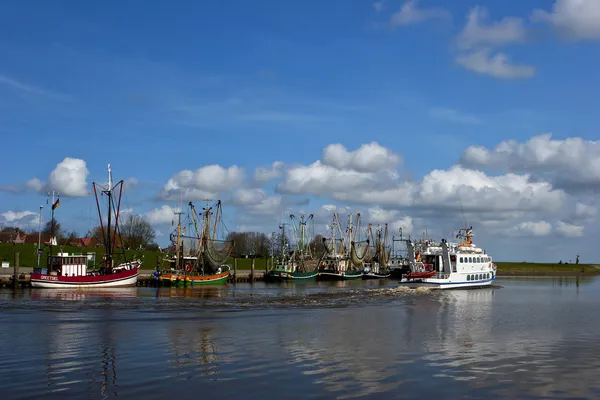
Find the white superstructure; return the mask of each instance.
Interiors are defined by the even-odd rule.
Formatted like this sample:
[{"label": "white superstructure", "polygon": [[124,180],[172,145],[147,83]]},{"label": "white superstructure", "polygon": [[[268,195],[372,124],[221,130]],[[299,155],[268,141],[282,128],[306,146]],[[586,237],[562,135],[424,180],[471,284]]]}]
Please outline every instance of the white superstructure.
[{"label": "white superstructure", "polygon": [[407,241],[408,255],[411,273],[404,275],[399,283],[411,287],[430,287],[442,289],[469,288],[490,286],[496,275],[496,267],[492,261],[492,257],[483,250],[472,243],[472,228],[460,229],[457,238],[461,238],[459,243],[450,243],[443,239],[438,245],[432,241],[426,242],[416,250],[413,241]]}]

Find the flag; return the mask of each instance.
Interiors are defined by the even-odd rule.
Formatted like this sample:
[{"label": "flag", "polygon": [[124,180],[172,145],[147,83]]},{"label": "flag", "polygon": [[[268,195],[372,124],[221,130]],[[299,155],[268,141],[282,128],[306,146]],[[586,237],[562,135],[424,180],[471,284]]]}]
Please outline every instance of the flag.
[{"label": "flag", "polygon": [[60,200],[58,198],[55,203],[52,206],[52,210],[56,209],[60,204]]}]

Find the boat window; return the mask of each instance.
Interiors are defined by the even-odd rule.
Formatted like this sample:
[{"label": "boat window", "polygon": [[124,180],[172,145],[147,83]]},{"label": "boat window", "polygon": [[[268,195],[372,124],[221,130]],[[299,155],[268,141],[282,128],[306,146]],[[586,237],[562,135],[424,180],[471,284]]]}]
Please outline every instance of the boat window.
[{"label": "boat window", "polygon": [[462,263],[463,263],[463,257],[460,257],[459,262]]},{"label": "boat window", "polygon": [[470,281],[471,280],[470,277],[471,279],[470,275],[467,275],[467,281]]},{"label": "boat window", "polygon": [[469,257],[469,263],[472,263],[473,262],[473,258],[471,257]]},{"label": "boat window", "polygon": [[480,257],[478,257],[477,260],[478,263],[482,263],[480,262],[482,261]]}]

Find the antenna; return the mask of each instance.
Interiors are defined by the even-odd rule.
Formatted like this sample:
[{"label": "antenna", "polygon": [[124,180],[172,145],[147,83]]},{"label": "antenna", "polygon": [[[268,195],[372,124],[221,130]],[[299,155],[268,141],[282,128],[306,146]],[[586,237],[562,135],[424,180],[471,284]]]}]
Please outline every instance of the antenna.
[{"label": "antenna", "polygon": [[460,195],[459,193],[458,198],[459,196],[459,201],[461,209],[461,211],[463,219],[464,226],[466,227],[467,225],[466,217],[465,216],[463,207]]}]

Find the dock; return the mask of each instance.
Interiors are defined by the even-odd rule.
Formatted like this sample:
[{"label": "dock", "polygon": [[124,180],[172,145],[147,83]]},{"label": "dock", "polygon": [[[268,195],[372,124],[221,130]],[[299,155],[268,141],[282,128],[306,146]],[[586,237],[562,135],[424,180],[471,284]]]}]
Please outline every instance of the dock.
[{"label": "dock", "polygon": [[[239,283],[243,283],[260,282],[264,281],[263,271],[254,271],[254,276],[252,280],[251,270],[239,270],[235,272],[231,271],[227,282],[232,284]],[[154,270],[141,270],[137,282],[137,286],[156,286],[157,282],[153,274]],[[0,271],[0,288],[10,287],[14,287],[13,278],[13,268],[2,268]],[[20,267],[18,274],[18,286],[23,287],[30,287],[30,275],[34,268]]]}]

